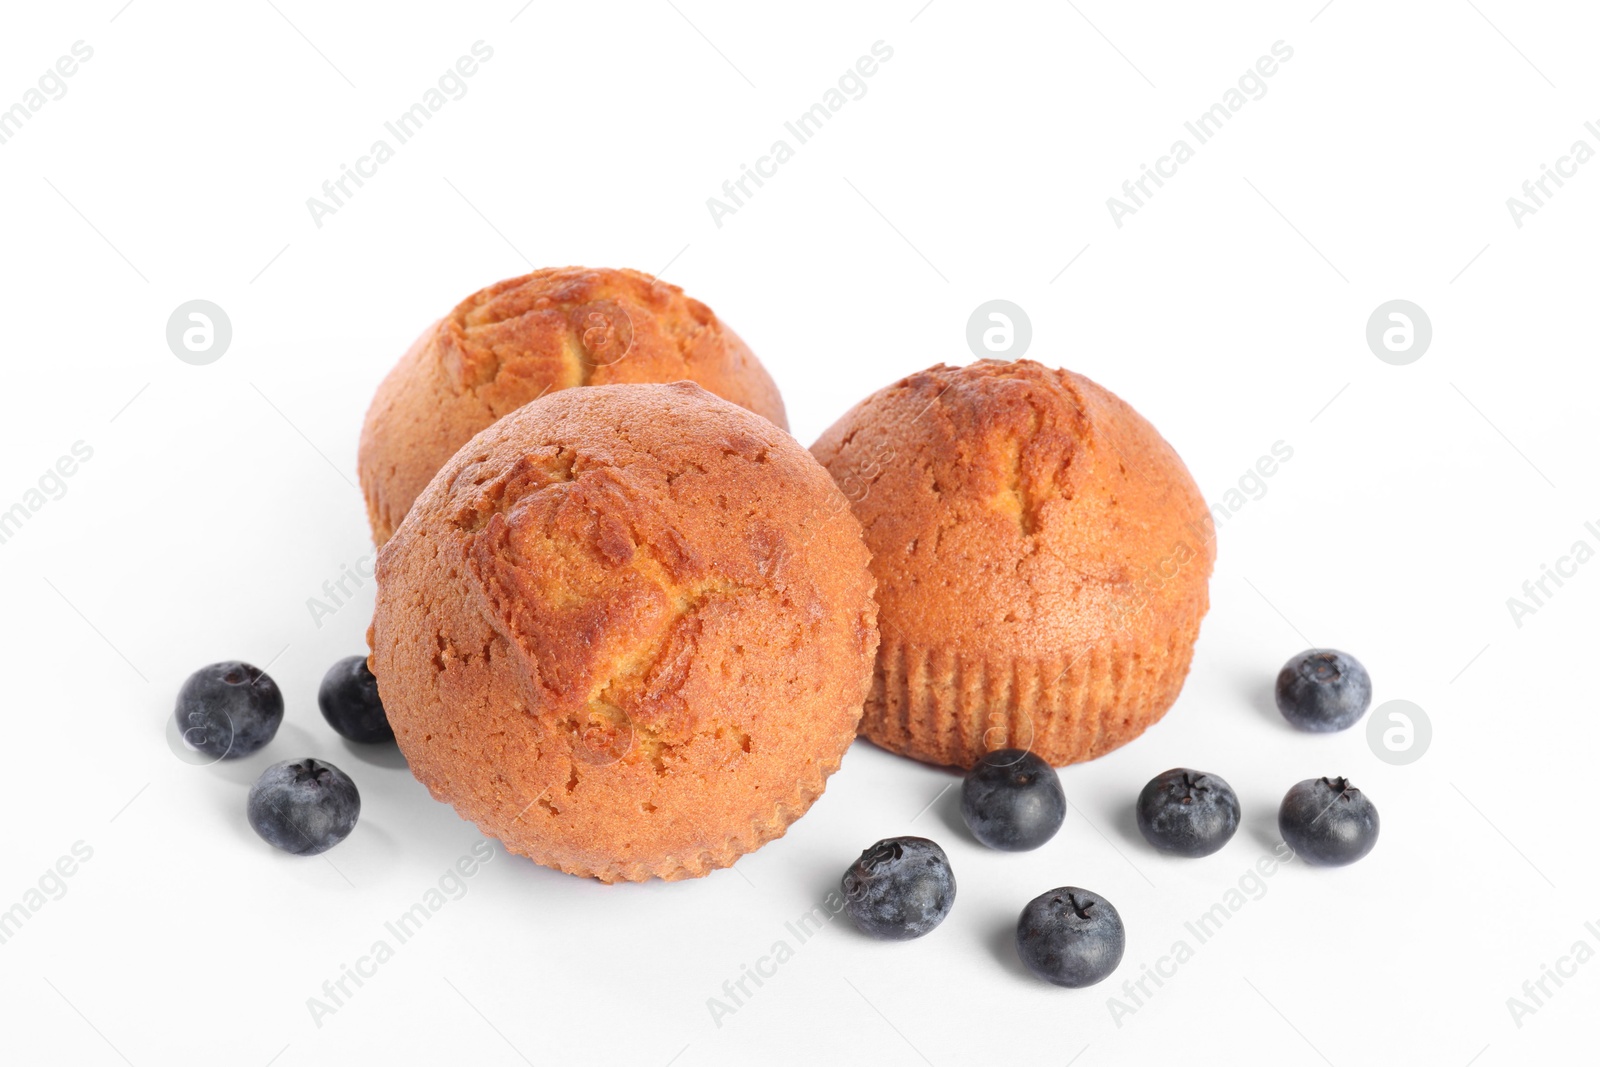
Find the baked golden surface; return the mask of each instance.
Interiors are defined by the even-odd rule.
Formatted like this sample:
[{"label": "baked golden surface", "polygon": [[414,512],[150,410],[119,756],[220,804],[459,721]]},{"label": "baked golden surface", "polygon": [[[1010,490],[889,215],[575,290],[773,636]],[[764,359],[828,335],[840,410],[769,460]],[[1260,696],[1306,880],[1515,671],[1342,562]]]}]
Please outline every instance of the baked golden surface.
[{"label": "baked golden surface", "polygon": [[436,471],[475,433],[540,395],[580,385],[690,380],[787,428],[784,406],[775,384],[751,350],[703,304],[685,296],[680,289],[637,271],[569,267],[548,269],[497,283],[472,295],[423,333],[381,384],[368,411],[361,436],[358,469],[375,543],[383,544]]},{"label": "baked golden surface", "polygon": [[882,640],[861,733],[885,748],[936,764],[969,767],[987,750],[1028,747],[1056,766],[1096,757],[1127,742],[1163,715],[1182,687],[1207,601],[1215,552],[1209,510],[1181,460],[1155,429],[1123,401],[1086,378],[1025,360],[933,367],[876,392],[843,416],[811,448],[851,500],[873,555]]},{"label": "baked golden surface", "polygon": [[380,553],[371,660],[389,718],[413,772],[433,793],[516,852],[554,868],[607,881],[701,876],[778,836],[817,798],[855,734],[878,640],[872,578],[859,525],[833,481],[807,451],[773,423],[685,381],[669,385],[598,386],[552,393],[484,430],[442,468]]}]

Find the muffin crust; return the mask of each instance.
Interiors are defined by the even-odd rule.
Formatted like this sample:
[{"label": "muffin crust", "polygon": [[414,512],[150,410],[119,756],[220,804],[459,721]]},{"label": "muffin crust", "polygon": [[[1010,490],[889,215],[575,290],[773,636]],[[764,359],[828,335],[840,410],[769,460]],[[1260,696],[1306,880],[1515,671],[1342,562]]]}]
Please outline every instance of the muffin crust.
[{"label": "muffin crust", "polygon": [[604,881],[701,876],[778,836],[817,798],[855,734],[878,640],[867,550],[849,504],[809,453],[774,424],[685,381],[669,385],[600,386],[552,393],[481,432],[439,472],[380,555],[371,662],[398,741],[418,779],[484,831],[537,862]]},{"label": "muffin crust", "polygon": [[1129,741],[1166,712],[1182,686],[1207,600],[1215,547],[1208,509],[1182,462],[1151,425],[1117,397],[1084,377],[1025,361],[932,367],[875,393],[847,413],[812,446],[850,499],[871,547],[883,638],[861,732],[880,746],[929,762],[968,768],[988,750],[1028,748],[1057,766],[1098,756]]},{"label": "muffin crust", "polygon": [[637,271],[570,267],[541,270],[492,285],[468,297],[445,318],[426,329],[381,384],[365,419],[357,465],[375,543],[386,541],[435,472],[474,434],[526,403],[556,390],[585,385],[689,380],[786,428],[785,410],[775,384],[750,349],[703,304],[685,296],[680,289]]}]

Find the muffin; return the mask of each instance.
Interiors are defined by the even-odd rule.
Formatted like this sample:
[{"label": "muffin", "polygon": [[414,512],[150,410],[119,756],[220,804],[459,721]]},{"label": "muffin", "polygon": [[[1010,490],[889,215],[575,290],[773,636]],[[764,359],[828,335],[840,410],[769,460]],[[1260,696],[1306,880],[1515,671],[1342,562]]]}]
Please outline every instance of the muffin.
[{"label": "muffin", "polygon": [[703,304],[683,295],[682,290],[638,271],[568,268],[542,270],[498,283],[474,294],[423,333],[381,384],[367,414],[360,441],[358,468],[374,540],[381,547],[438,469],[479,430],[542,395],[572,386],[689,380],[786,428],[785,408],[773,380],[748,347]]},{"label": "muffin", "polygon": [[1028,749],[1057,766],[1096,757],[1128,742],[1161,717],[1179,694],[1208,601],[1207,586],[1214,560],[1214,535],[1207,507],[1182,461],[1149,423],[1113,394],[1081,376],[1028,361],[983,361],[959,369],[939,365],[889,386],[858,404],[822,435],[811,449],[850,498],[873,555],[882,639],[861,730],[881,747],[935,764],[968,768],[989,750]]},{"label": "muffin", "polygon": [[514,851],[544,865],[606,881],[701,876],[780,835],[819,796],[856,732],[878,640],[867,549],[848,503],[814,457],[775,424],[688,382],[565,389],[528,404],[476,436],[440,470],[379,556],[371,661],[390,723],[414,774],[439,798]]}]

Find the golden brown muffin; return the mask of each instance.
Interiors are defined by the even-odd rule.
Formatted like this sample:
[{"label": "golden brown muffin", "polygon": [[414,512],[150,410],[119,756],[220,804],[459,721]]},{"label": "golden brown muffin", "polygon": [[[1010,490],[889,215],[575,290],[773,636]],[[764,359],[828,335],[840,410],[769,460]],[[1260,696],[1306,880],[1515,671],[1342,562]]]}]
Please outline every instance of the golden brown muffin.
[{"label": "golden brown muffin", "polygon": [[702,876],[781,834],[818,796],[855,734],[878,640],[867,549],[848,503],[813,456],[773,423],[687,382],[569,389],[531,403],[479,434],[441,469],[380,555],[371,662],[395,734],[415,776],[484,831],[539,863],[605,881]]},{"label": "golden brown muffin", "polygon": [[772,379],[748,347],[703,304],[683,295],[682,290],[638,271],[571,268],[545,269],[497,283],[474,294],[423,333],[381,384],[365,419],[357,466],[375,542],[382,546],[437,470],[478,431],[539,396],[572,386],[689,380],[786,428],[784,404]]},{"label": "golden brown muffin", "polygon": [[1215,547],[1208,509],[1184,464],[1150,424],[1112,393],[1081,376],[1029,362],[982,361],[960,369],[939,365],[870,395],[825,432],[812,449],[850,498],[872,551],[882,632],[874,684],[863,715],[862,733],[880,746],[931,763],[969,768],[987,750],[1029,748],[1056,766],[1092,758],[1126,743],[1162,716],[1182,688],[1207,600]]}]

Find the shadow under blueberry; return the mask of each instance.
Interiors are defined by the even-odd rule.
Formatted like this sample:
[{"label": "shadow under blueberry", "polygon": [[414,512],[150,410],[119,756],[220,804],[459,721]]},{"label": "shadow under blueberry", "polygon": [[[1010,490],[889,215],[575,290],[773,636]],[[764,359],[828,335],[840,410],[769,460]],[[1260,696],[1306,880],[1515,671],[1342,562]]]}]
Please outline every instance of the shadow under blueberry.
[{"label": "shadow under blueberry", "polygon": [[256,752],[240,757],[219,759],[214,762],[195,765],[196,772],[209,774],[246,787],[252,786],[266,768],[286,759],[299,758],[304,753],[316,751],[319,747],[310,733],[296,723],[284,722],[279,728],[273,739]]},{"label": "shadow under blueberry", "polygon": [[1243,693],[1245,700],[1261,718],[1280,729],[1293,731],[1294,727],[1288,722],[1277,708],[1275,694],[1275,677],[1265,677],[1251,676],[1248,680]]},{"label": "shadow under blueberry", "polygon": [[1278,804],[1256,806],[1255,810],[1246,809],[1241,820],[1244,824],[1252,841],[1265,850],[1272,851],[1276,849],[1283,839],[1278,826]]},{"label": "shadow under blueberry", "polygon": [[985,936],[985,943],[991,954],[1009,974],[1035,985],[1039,981],[1022,961],[1017,952],[1017,918],[1013,917],[1002,921],[997,921]]},{"label": "shadow under blueberry", "polygon": [[1138,803],[1136,796],[1119,805],[1110,820],[1112,829],[1125,843],[1144,851],[1159,854],[1159,850],[1152,848],[1138,827],[1137,814]]},{"label": "shadow under blueberry", "polygon": [[344,750],[356,759],[371,766],[390,769],[409,770],[409,765],[396,742],[390,741],[365,743],[352,741],[346,738],[340,738]]},{"label": "shadow under blueberry", "polygon": [[[934,826],[925,825],[923,821],[933,817],[945,831],[965,841],[975,841],[961,811],[963,776],[954,776],[930,809],[913,824],[912,833],[918,836],[929,836]],[[917,827],[921,827],[923,833],[917,833]]]},{"label": "shadow under blueberry", "polygon": [[[819,874],[812,886],[809,898],[813,905],[819,905],[826,911],[831,900],[843,901],[844,895],[842,881],[843,873],[857,857],[853,855],[843,859],[838,870]],[[846,936],[867,941],[874,940],[860,930],[842,907],[829,925],[835,926]]]}]

